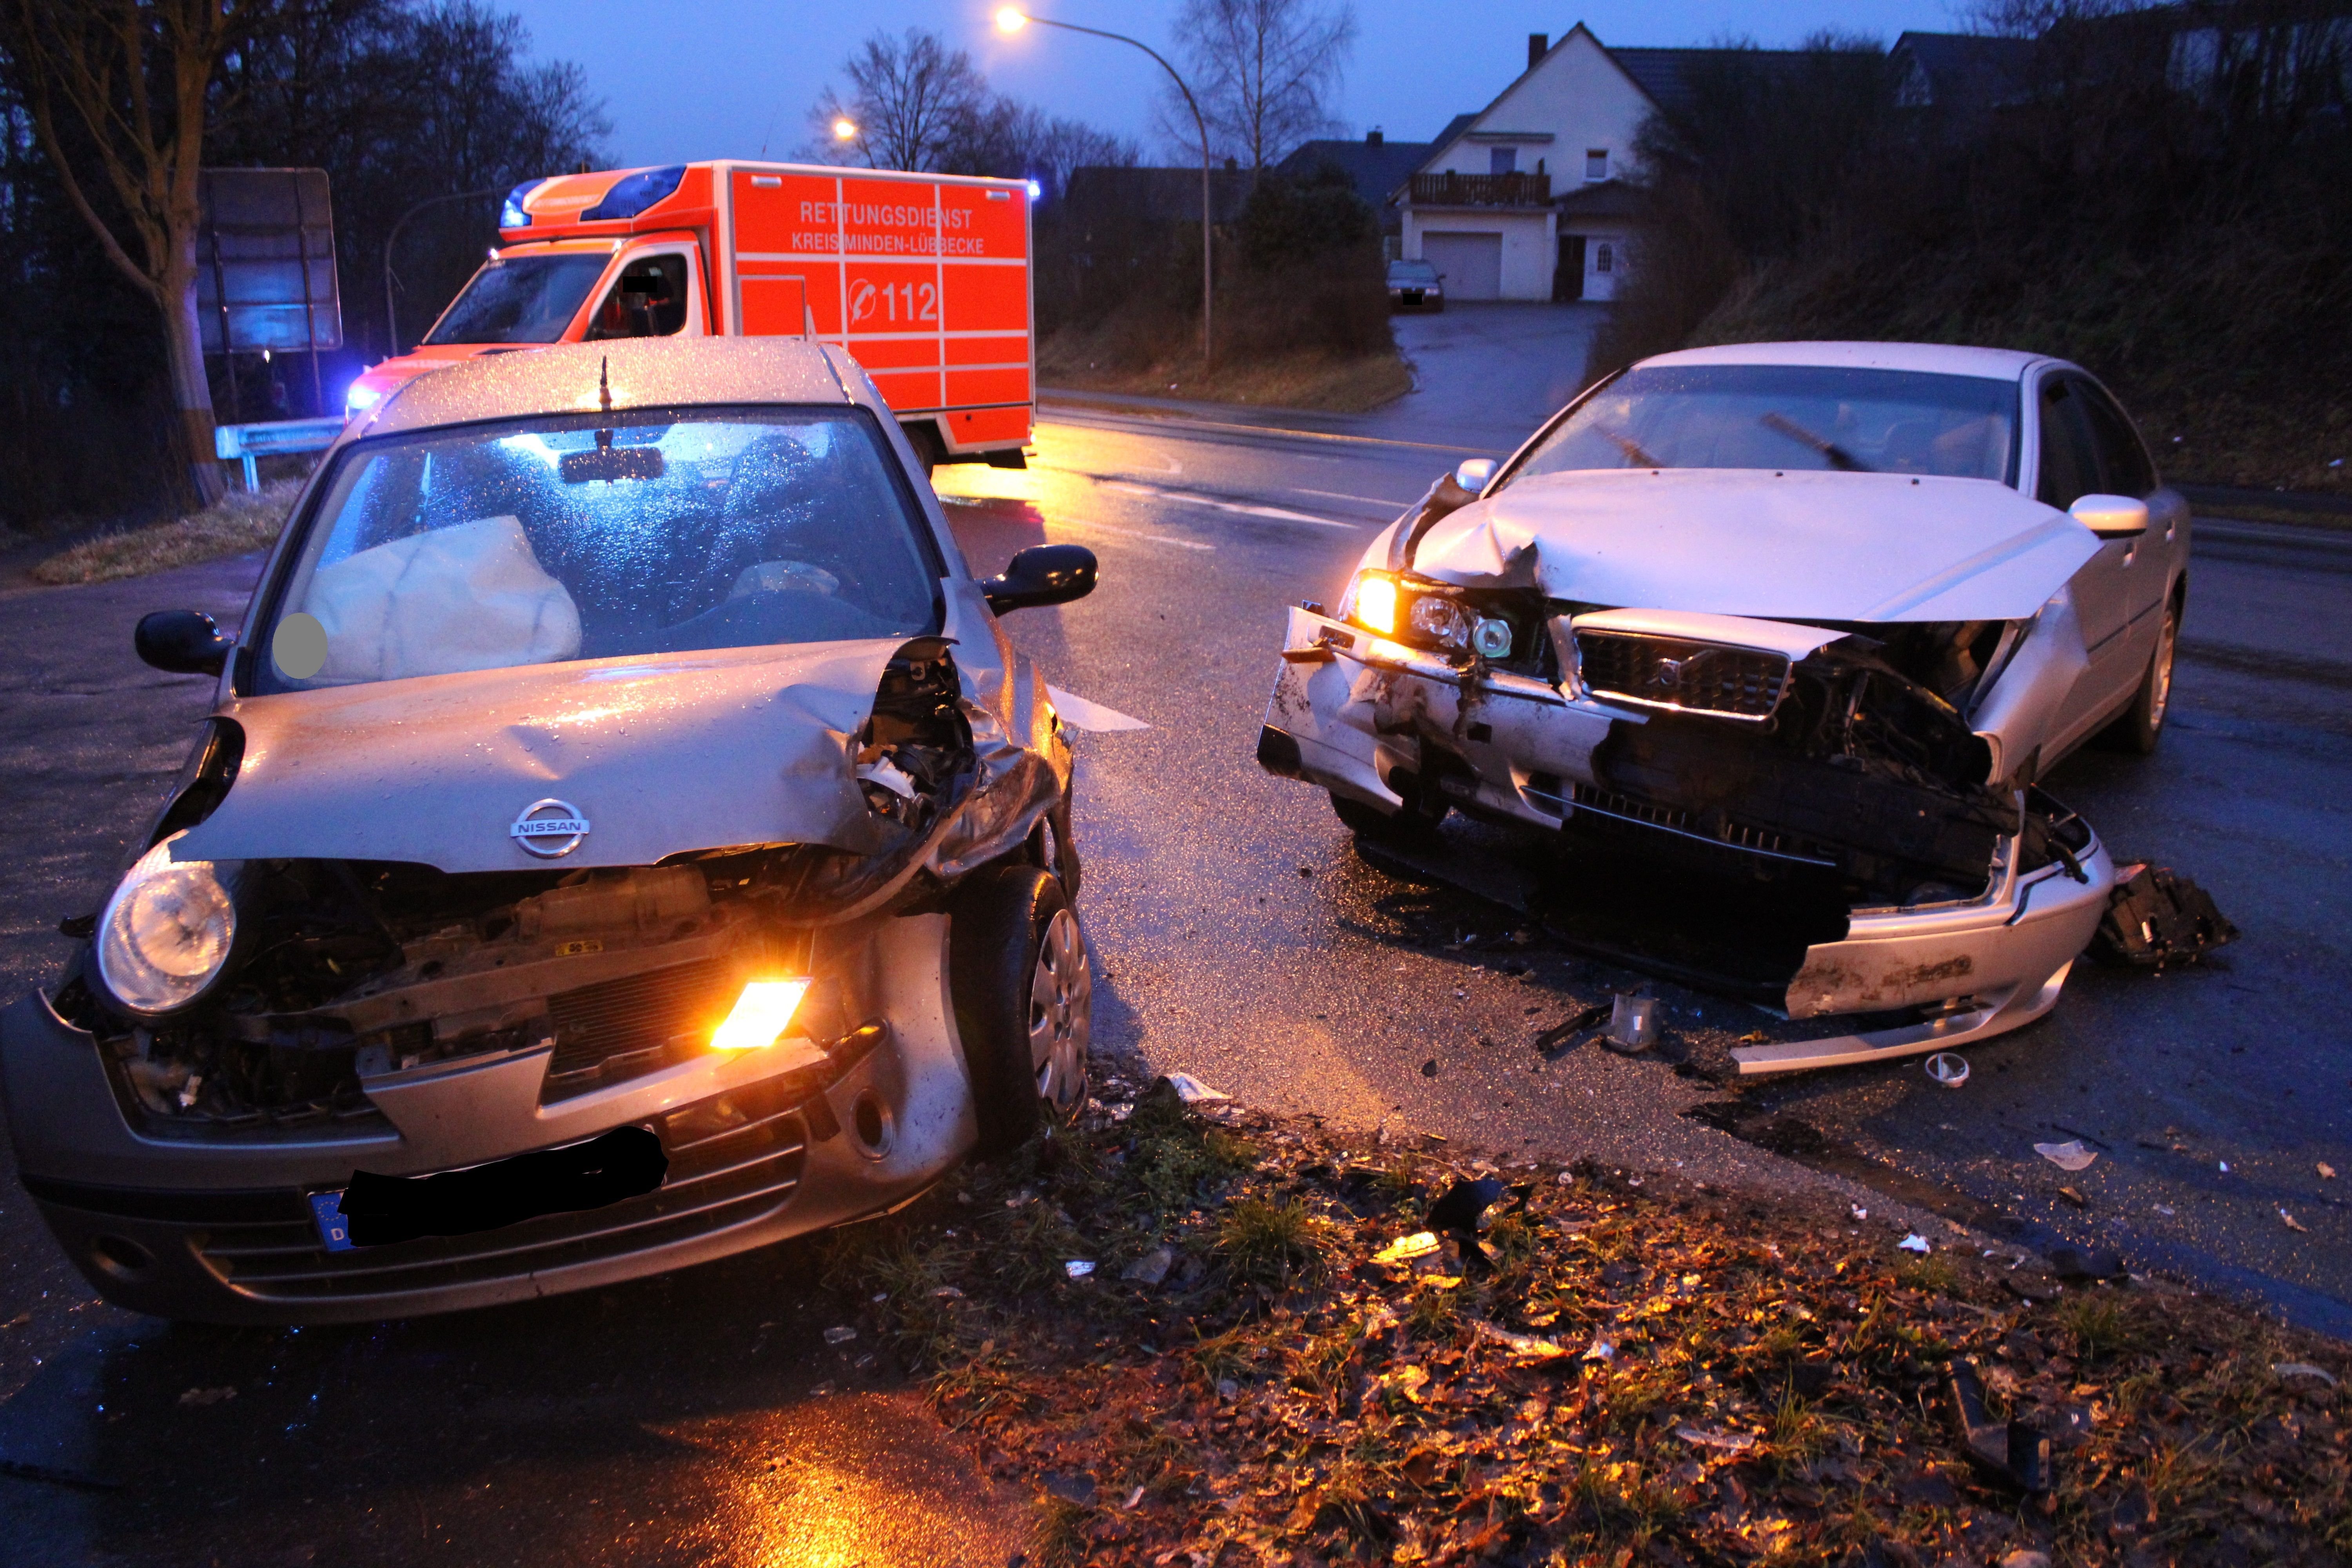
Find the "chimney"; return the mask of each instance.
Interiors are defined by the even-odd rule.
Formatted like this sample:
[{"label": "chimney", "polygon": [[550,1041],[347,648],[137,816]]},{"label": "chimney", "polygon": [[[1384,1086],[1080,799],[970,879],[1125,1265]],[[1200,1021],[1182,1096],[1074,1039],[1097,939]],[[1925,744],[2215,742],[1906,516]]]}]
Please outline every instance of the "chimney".
[{"label": "chimney", "polygon": [[1373,128],[1367,132],[1365,140],[1367,144],[1376,146],[1384,144],[1384,132],[1380,128]]},{"label": "chimney", "polygon": [[1530,69],[1538,64],[1549,50],[1549,36],[1543,33],[1529,33],[1528,39],[1528,65]]}]

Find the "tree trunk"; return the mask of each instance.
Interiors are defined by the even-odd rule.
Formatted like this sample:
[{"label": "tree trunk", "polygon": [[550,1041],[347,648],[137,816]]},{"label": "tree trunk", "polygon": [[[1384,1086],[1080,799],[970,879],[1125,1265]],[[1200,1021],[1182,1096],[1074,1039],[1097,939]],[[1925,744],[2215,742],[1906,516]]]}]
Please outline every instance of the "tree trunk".
[{"label": "tree trunk", "polygon": [[226,492],[225,477],[215,455],[215,419],[197,310],[195,236],[194,224],[173,235],[173,249],[159,287],[172,395],[178,419],[178,443],[193,498],[201,508],[214,505]]}]

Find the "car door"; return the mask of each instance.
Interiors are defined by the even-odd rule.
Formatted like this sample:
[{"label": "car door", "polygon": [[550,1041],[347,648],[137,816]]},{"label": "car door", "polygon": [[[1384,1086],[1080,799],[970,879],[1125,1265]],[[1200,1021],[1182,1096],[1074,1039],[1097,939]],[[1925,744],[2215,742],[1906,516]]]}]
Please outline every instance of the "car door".
[{"label": "car door", "polygon": [[[2090,665],[2063,705],[2049,762],[2071,748],[2116,700],[2129,665],[2128,632],[2130,618],[2126,563],[2133,546],[2132,541],[2108,540],[2075,574],[2069,584]],[[2044,503],[2064,511],[2083,494],[2100,493],[2105,480],[2081,380],[2062,370],[2044,373],[2037,391],[2038,451],[2034,494]]]},{"label": "car door", "polygon": [[2149,529],[2125,553],[2121,574],[2126,613],[2127,685],[2135,685],[2156,645],[2160,616],[2179,555],[2180,524],[2185,521],[2186,502],[2177,492],[2159,487],[2154,465],[2131,420],[2105,390],[2085,377],[2072,378],[2088,419],[2100,460],[2104,492],[2140,499],[2150,506]]}]

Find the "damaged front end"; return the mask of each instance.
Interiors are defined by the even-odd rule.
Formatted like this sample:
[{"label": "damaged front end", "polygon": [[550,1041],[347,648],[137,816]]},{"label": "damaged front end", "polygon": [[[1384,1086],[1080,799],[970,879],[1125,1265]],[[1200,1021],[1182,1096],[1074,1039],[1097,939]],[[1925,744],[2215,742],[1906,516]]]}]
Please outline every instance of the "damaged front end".
[{"label": "damaged front end", "polygon": [[[566,666],[446,678],[400,702],[396,749],[383,730],[349,735],[345,768],[321,768],[316,730],[388,714],[380,689],[231,702],[135,867],[53,995],[18,1002],[0,1029],[0,1071],[25,1179],[71,1257],[110,1299],[145,1311],[219,1321],[331,1321],[485,1304],[671,1268],[885,1210],[919,1194],[973,1147],[976,1118],[949,983],[949,894],[973,868],[1032,858],[1076,881],[1066,818],[1070,752],[1031,670],[1007,672],[985,631],[970,669],[944,637],[856,652],[772,650],[667,669]],[[657,1136],[663,1159],[622,1200],[489,1228],[458,1217],[390,1247],[340,1244],[330,1215],[347,1184],[483,1168],[633,1127]],[[731,743],[681,749],[678,729],[727,717]],[[165,971],[215,965],[177,990],[131,966],[139,951]],[[437,833],[438,853],[400,852]]]},{"label": "damaged front end", "polygon": [[1562,886],[1538,891],[1576,910],[1561,918],[1593,929],[1595,946],[1804,1018],[1864,1015],[1863,1032],[1735,1051],[1743,1073],[1776,1072],[1934,1050],[2017,1027],[2047,1011],[2105,908],[2114,871],[2086,825],[2033,788],[1998,775],[1994,745],[1968,719],[2028,631],[2014,622],[1810,623],[1581,604],[1549,597],[1524,569],[1462,584],[1393,564],[1360,573],[1338,616],[1295,608],[1258,753],[1268,771],[1313,782],[1356,806],[1427,823],[1446,810],[1559,834]]}]

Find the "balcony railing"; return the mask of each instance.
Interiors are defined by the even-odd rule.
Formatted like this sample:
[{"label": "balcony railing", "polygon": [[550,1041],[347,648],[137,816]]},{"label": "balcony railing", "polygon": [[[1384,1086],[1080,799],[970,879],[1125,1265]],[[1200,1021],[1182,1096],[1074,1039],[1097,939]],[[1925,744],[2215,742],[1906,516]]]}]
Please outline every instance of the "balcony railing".
[{"label": "balcony railing", "polygon": [[1485,174],[1447,173],[1413,174],[1411,179],[1410,200],[1415,205],[1447,206],[1539,206],[1550,200],[1550,177],[1549,174],[1518,173]]}]

